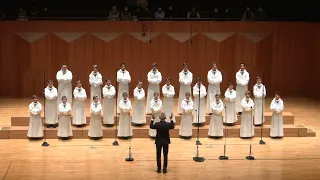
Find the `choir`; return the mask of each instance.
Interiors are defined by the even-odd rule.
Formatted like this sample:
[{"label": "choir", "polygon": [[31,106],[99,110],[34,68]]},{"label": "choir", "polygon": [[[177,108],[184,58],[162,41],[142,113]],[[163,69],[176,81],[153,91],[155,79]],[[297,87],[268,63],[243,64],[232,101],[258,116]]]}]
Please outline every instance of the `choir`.
[{"label": "choir", "polygon": [[[207,89],[202,83],[201,77],[197,78],[196,84],[191,88],[193,80],[193,74],[189,71],[187,63],[183,63],[183,69],[179,74],[179,81],[180,85],[177,112],[181,115],[181,119],[179,135],[186,140],[192,138],[192,125],[203,125],[206,120],[206,114],[210,114],[210,124],[208,134],[209,137],[220,138],[224,136],[223,125],[232,126],[238,121],[237,112],[241,117],[240,138],[250,138],[254,136],[254,126],[261,126],[264,122],[264,99],[266,95],[266,87],[264,86],[260,77],[256,77],[256,83],[253,87],[253,95],[254,99],[251,99],[251,93],[248,89],[248,85],[250,78],[249,73],[246,71],[244,62],[240,64],[240,69],[236,74],[236,90],[233,89],[233,84],[229,82],[228,87],[224,94],[224,103],[221,99],[220,90],[220,84],[222,81],[222,73],[218,70],[216,62],[212,64],[212,68],[208,72],[207,77],[208,85]],[[163,112],[168,115],[174,113],[174,104],[175,88],[171,84],[171,78],[166,78],[166,83],[161,89],[163,97],[163,103],[160,97],[160,84],[162,81],[162,76],[156,63],[152,63],[152,69],[147,73],[148,87],[147,92],[143,89],[143,85],[141,81],[137,82],[137,86],[133,91],[134,100],[132,105],[129,96],[129,84],[131,81],[130,73],[126,70],[126,66],[123,62],[117,73],[118,91],[111,83],[110,77],[105,79],[105,85],[100,89],[103,83],[102,76],[98,71],[98,65],[93,65],[93,71],[89,74],[90,92],[90,123],[88,136],[93,139],[99,139],[103,137],[102,124],[109,128],[115,125],[115,103],[116,105],[116,113],[120,112],[117,136],[120,138],[128,138],[133,136],[131,123],[137,126],[143,126],[146,122],[146,114],[152,114],[155,118],[153,123],[159,122],[159,115]],[[48,128],[58,128],[57,136],[63,139],[67,139],[73,136],[72,129],[72,124],[78,127],[82,127],[87,124],[86,113],[86,106],[87,94],[79,79],[73,93],[74,100],[72,108],[72,72],[67,69],[67,65],[63,64],[60,71],[57,72],[56,78],[58,82],[58,89],[54,87],[53,80],[48,80],[47,86],[44,90],[45,100],[45,118],[44,125]],[[284,107],[283,102],[280,97],[280,93],[278,91],[271,103],[270,108],[272,112],[270,137],[275,138],[280,138],[284,136],[283,131],[283,123],[282,114]],[[38,101],[37,96],[33,96],[33,102],[29,105],[30,119],[29,127],[27,136],[31,139],[38,139],[43,137],[42,121],[41,118],[42,106]],[[149,137],[156,137],[156,131],[149,128]],[[115,101],[116,94],[118,94],[118,102]],[[134,112],[131,117],[130,111]],[[175,115],[172,120],[175,122]],[[171,121],[168,117],[166,121]]]}]

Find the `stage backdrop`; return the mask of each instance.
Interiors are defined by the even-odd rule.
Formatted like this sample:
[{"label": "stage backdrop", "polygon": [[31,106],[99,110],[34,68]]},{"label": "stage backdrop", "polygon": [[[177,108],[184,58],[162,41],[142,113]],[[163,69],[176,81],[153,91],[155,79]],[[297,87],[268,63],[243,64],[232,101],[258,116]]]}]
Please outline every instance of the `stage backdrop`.
[{"label": "stage backdrop", "polygon": [[310,23],[276,22],[162,22],[140,22],[66,21],[2,21],[0,25],[0,55],[1,69],[0,76],[1,80],[0,97],[30,97],[34,94],[42,96],[44,86],[44,71],[46,71],[46,79],[55,79],[56,72],[60,69],[61,64],[66,63],[73,74],[73,87],[77,79],[82,81],[89,94],[89,87],[88,76],[92,69],[92,65],[97,64],[104,78],[110,77],[114,85],[117,71],[121,62],[125,62],[132,77],[130,88],[131,95],[138,80],[143,80],[145,90],[147,86],[147,72],[151,70],[151,63],[156,61],[164,79],[168,77],[172,77],[172,83],[176,88],[176,96],[179,89],[178,74],[182,69],[183,62],[189,63],[189,69],[194,75],[194,79],[200,75],[207,86],[207,72],[211,68],[212,62],[216,62],[223,75],[222,90],[224,92],[229,82],[235,83],[235,74],[239,69],[240,62],[245,62],[251,77],[249,85],[251,90],[257,76],[264,76],[264,81],[267,87],[267,93],[272,96],[276,90],[281,91],[284,96],[290,95],[319,97],[315,91],[310,92],[311,81],[316,80],[316,64],[319,68],[319,48],[320,37],[315,35],[319,32],[319,25]]}]

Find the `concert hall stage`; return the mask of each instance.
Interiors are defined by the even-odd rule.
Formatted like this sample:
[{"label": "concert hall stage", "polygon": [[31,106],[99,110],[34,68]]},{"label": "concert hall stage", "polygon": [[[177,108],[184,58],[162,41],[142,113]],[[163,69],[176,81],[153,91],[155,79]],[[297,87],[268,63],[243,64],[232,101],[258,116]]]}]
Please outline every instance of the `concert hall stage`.
[{"label": "concert hall stage", "polygon": [[[243,179],[252,180],[283,179],[297,180],[308,179],[319,179],[320,159],[319,151],[320,143],[319,137],[314,137],[320,126],[319,116],[320,102],[304,98],[283,98],[285,107],[284,120],[285,137],[281,139],[272,139],[264,136],[265,145],[259,145],[259,132],[257,128],[255,139],[239,139],[237,133],[239,125],[230,128],[231,138],[226,138],[226,155],[230,157],[228,161],[219,161],[218,157],[222,155],[225,139],[213,139],[207,138],[207,125],[201,129],[200,140],[202,144],[199,148],[199,152],[206,160],[202,163],[193,162],[196,151],[196,132],[190,141],[172,137],[169,154],[168,174],[156,174],[155,142],[147,136],[147,127],[135,128],[133,140],[119,140],[119,146],[112,146],[113,140],[113,130],[104,128],[105,138],[97,141],[89,140],[86,133],[87,127],[76,131],[75,136],[72,140],[63,141],[56,139],[56,131],[51,128],[48,132],[48,136],[54,139],[48,139],[49,147],[41,147],[42,141],[28,141],[26,135],[28,124],[28,104],[33,100],[29,99],[0,99],[0,122],[1,128],[0,165],[0,176],[4,179],[91,179],[134,179],[138,180],[147,179]],[[245,159],[249,152],[250,142],[252,146],[252,151],[256,161],[249,161]],[[128,148],[131,142],[133,162],[126,162],[125,159],[128,155]],[[269,111],[270,97],[266,101],[266,111]],[[269,113],[267,113],[266,124],[270,123]],[[177,130],[173,130],[172,136],[177,137]],[[265,125],[265,131],[267,135],[269,125]]]}]

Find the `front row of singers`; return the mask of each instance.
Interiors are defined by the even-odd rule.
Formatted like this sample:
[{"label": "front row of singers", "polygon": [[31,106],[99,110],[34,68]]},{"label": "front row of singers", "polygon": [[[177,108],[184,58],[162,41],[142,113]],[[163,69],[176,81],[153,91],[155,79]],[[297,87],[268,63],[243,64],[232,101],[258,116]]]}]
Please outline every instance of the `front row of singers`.
[{"label": "front row of singers", "polygon": [[[227,125],[235,123],[237,119],[234,100],[236,95],[232,85],[230,83],[225,95],[225,107],[222,101],[219,94],[215,94],[215,100],[211,106],[212,111],[208,136],[215,138],[219,138],[224,136],[223,123]],[[144,111],[143,105],[138,105],[143,103],[136,101],[141,101],[144,97],[144,92],[142,88],[142,84],[139,82],[134,94],[136,98],[135,102],[138,107],[133,112],[134,122],[131,119],[130,113],[132,106],[127,93],[123,93],[119,104],[120,114],[118,130],[118,138],[127,138],[133,136],[131,122],[140,125],[146,123],[146,117],[141,115],[140,111]],[[181,119],[179,135],[185,139],[190,139],[192,135],[192,124],[198,124],[201,119],[197,117],[199,112],[195,110],[194,102],[191,98],[191,94],[187,92],[184,99],[181,103],[182,114]],[[247,90],[241,104],[242,109],[240,135],[241,138],[250,138],[254,136],[254,122],[257,117],[253,115],[254,107],[254,101],[250,98],[251,92]],[[72,109],[70,103],[67,102],[66,96],[62,96],[62,103],[58,105],[59,123],[57,136],[63,139],[67,139],[73,136],[71,120],[70,118]],[[43,133],[41,115],[42,107],[38,100],[37,96],[33,96],[33,102],[29,105],[30,117],[30,122],[27,136],[32,139],[38,139],[43,137]],[[277,92],[271,103],[270,107],[272,114],[270,137],[277,138],[283,137],[283,123],[282,114],[284,107],[283,102],[280,98],[280,93]],[[93,102],[90,107],[90,112],[91,116],[88,136],[94,139],[100,139],[103,135],[101,118],[103,108],[97,96],[93,96]],[[163,105],[158,92],[153,92],[153,98],[150,102],[150,109],[154,117],[153,122],[155,123],[159,121],[159,116],[163,110]],[[81,95],[81,82],[78,85],[73,94],[78,94],[75,99],[74,108],[84,109],[86,104],[82,104],[86,97]],[[85,110],[79,111],[74,110],[73,124],[80,126],[86,123],[85,114],[82,114]],[[107,117],[110,124],[114,121],[113,112],[110,117],[110,109],[113,111],[113,107],[106,109],[103,117]],[[150,128],[149,133],[150,137],[156,137],[156,131]],[[46,103],[47,108],[55,105]],[[107,87],[108,91],[114,91],[111,87]],[[51,112],[51,116],[56,115]],[[109,95],[113,97],[114,93]],[[50,89],[50,82],[48,86]],[[200,93],[201,95],[201,86]]]}]

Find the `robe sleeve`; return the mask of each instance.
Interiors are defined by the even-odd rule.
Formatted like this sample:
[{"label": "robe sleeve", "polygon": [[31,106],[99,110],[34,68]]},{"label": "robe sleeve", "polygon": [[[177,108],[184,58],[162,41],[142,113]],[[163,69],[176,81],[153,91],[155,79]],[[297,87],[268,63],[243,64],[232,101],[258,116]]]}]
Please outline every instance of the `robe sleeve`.
[{"label": "robe sleeve", "polygon": [[248,85],[250,78],[248,71],[247,73],[246,71],[245,75],[246,73],[245,78],[242,83],[244,86]]},{"label": "robe sleeve", "polygon": [[102,110],[101,104],[98,104],[96,108],[95,106],[92,102],[91,106],[91,110],[90,108],[91,114],[96,115],[100,115]]},{"label": "robe sleeve", "polygon": [[175,91],[173,85],[171,88],[170,86],[168,93],[167,92],[167,97],[171,97],[170,98],[174,96],[175,95]]},{"label": "robe sleeve", "polygon": [[179,75],[179,80],[180,84],[185,85],[184,79],[183,76],[184,76],[183,72],[180,72]]},{"label": "robe sleeve", "polygon": [[193,77],[193,75],[190,71],[187,76],[187,78],[185,82],[185,85],[191,85]]},{"label": "robe sleeve", "polygon": [[169,93],[165,84],[162,88],[162,94],[166,97],[168,97],[168,93]]},{"label": "robe sleeve", "polygon": [[200,98],[204,98],[207,94],[205,86],[201,86],[200,91]]},{"label": "robe sleeve", "polygon": [[234,93],[232,93],[230,98],[230,102],[234,102],[236,100],[236,96],[237,96],[235,91],[232,92]]},{"label": "robe sleeve", "polygon": [[223,112],[224,108],[222,101],[221,103],[220,101],[219,105],[215,106],[214,104],[216,103],[212,103],[212,109],[215,114],[221,114]]},{"label": "robe sleeve", "polygon": [[81,101],[85,101],[87,99],[87,95],[85,89],[82,89],[83,92],[79,94],[81,95],[78,96],[78,100]]},{"label": "robe sleeve", "polygon": [[122,81],[124,83],[130,83],[131,81],[131,77],[129,72],[127,71],[126,70],[125,76]]},{"label": "robe sleeve", "polygon": [[75,92],[78,90],[74,89],[73,93],[74,97],[75,100],[79,100],[78,97],[78,92]]},{"label": "robe sleeve", "polygon": [[214,84],[214,81],[213,76],[211,71],[212,70],[208,71],[207,76],[207,80],[209,84]]},{"label": "robe sleeve", "polygon": [[103,84],[102,80],[102,76],[99,72],[98,77],[98,79],[96,83],[97,86],[99,86]]},{"label": "robe sleeve", "polygon": [[59,83],[62,83],[63,81],[63,75],[59,70],[56,75],[56,78]]},{"label": "robe sleeve", "polygon": [[215,80],[214,78],[214,83],[212,83],[217,85],[221,83],[222,81],[222,76],[221,72],[218,72],[218,76]]}]

